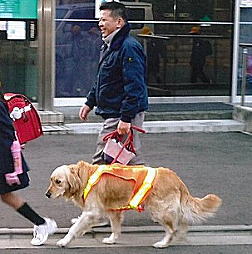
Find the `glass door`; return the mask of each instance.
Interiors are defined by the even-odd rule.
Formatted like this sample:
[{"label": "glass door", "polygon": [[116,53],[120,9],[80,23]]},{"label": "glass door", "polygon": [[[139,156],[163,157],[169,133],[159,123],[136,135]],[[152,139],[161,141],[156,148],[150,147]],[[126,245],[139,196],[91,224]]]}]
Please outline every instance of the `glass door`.
[{"label": "glass door", "polygon": [[0,42],[0,80],[4,88],[4,92],[9,92],[25,94],[28,97],[33,101],[37,101],[38,68],[37,59],[37,47],[32,45],[30,42],[22,41],[17,42],[5,40]]},{"label": "glass door", "polygon": [[[252,100],[252,96],[251,98],[252,92],[252,2],[250,1],[241,1],[240,16],[240,28],[239,43],[240,41],[239,53],[238,68],[237,95],[239,96],[241,95],[242,79],[243,61],[243,57],[245,57],[246,66],[245,69],[246,80],[245,89],[246,100],[251,102]],[[244,49],[246,54],[243,55]]]},{"label": "glass door", "polygon": [[0,80],[5,92],[20,93],[24,94],[33,101],[37,101],[38,71],[38,59],[37,52],[38,54],[37,37],[37,0],[13,0],[11,1],[1,1],[0,10]]},{"label": "glass door", "polygon": [[[149,97],[158,97],[221,96],[229,97],[231,92],[233,26],[233,0],[145,0],[141,1],[121,1],[129,9],[129,22],[132,27],[131,34],[143,44],[147,56],[148,80]],[[95,79],[101,41],[95,14],[95,0],[86,1],[76,0],[57,0],[56,5],[56,48],[56,97],[81,97],[86,96]]]}]

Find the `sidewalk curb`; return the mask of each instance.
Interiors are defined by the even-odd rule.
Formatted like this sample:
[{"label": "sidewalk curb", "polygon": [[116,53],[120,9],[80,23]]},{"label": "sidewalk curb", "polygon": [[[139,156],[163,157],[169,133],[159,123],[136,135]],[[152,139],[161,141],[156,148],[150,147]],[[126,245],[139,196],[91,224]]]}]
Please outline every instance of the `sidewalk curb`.
[{"label": "sidewalk curb", "polygon": [[[230,232],[237,231],[252,231],[252,225],[218,225],[210,226],[212,225],[208,226],[190,226],[188,232]],[[139,233],[162,232],[164,231],[163,227],[159,226],[123,226],[122,229],[122,233]],[[0,228],[0,236],[3,235],[23,235],[30,234],[34,233],[32,228]],[[111,231],[110,225],[109,227],[101,227],[93,228],[92,231],[87,232],[87,234],[91,234],[93,235],[95,234],[110,233]],[[65,234],[68,232],[69,228],[58,228],[58,229],[55,234]]]},{"label": "sidewalk curb", "polygon": [[[142,128],[146,130],[147,134],[156,133],[167,133],[190,132],[231,132],[244,131],[245,125],[243,122],[241,122],[229,119],[219,119],[215,120],[197,120],[163,121],[144,121]],[[102,126],[102,123],[73,123],[63,125],[69,130],[68,133],[71,134],[98,134]]]}]

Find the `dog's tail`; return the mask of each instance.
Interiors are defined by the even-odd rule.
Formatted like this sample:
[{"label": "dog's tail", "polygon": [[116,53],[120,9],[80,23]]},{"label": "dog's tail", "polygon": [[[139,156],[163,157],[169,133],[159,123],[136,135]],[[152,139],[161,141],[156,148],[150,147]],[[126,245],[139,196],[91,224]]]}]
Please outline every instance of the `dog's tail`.
[{"label": "dog's tail", "polygon": [[222,203],[222,200],[217,195],[213,194],[209,194],[202,198],[192,197],[188,192],[186,196],[187,197],[182,197],[182,203],[183,219],[184,220],[188,222],[195,223],[202,221],[208,218],[213,216],[219,207]]}]

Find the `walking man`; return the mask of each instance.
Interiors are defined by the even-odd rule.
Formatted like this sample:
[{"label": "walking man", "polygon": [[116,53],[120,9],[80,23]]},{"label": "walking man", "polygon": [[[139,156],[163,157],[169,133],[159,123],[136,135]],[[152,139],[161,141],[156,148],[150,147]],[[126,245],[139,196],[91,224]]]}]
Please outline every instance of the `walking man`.
[{"label": "walking man", "polygon": [[[93,164],[102,164],[106,163],[103,158],[103,151],[105,144],[102,139],[106,134],[116,129],[121,136],[129,133],[131,125],[142,127],[144,119],[144,112],[148,106],[148,99],[146,81],[146,58],[141,45],[136,39],[129,35],[130,29],[127,19],[125,6],[121,3],[115,2],[103,2],[100,7],[100,13],[99,26],[104,44],[103,44],[99,63],[96,82],[87,96],[87,101],[80,109],[79,116],[81,120],[86,120],[91,110],[96,106],[96,114],[101,116],[104,120],[103,127],[98,137],[96,152],[93,157]],[[134,142],[136,150],[136,157],[132,159],[129,164],[143,164],[144,162],[140,150],[140,141],[137,133],[134,133]]]}]

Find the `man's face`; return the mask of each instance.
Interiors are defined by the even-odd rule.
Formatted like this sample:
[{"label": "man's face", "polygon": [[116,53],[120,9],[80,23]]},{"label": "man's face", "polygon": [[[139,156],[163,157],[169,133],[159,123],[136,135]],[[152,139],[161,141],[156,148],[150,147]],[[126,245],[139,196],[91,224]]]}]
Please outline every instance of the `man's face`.
[{"label": "man's face", "polygon": [[113,18],[111,15],[111,10],[101,10],[100,13],[100,17],[99,22],[98,24],[101,31],[102,37],[105,38],[117,29],[120,28],[121,28],[122,24],[121,23],[123,22],[122,18]]}]

